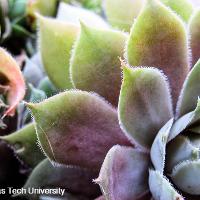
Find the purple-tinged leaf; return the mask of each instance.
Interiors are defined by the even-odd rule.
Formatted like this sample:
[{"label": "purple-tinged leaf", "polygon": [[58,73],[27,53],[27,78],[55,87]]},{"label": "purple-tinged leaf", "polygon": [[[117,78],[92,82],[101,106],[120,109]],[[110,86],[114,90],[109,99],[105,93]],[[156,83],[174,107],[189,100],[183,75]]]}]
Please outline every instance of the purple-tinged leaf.
[{"label": "purple-tinged leaf", "polygon": [[136,200],[142,199],[148,195],[148,172],[149,158],[148,154],[142,152],[133,148],[116,145],[110,149],[103,163],[99,176],[95,181],[99,184],[104,195],[106,200],[129,200],[138,199]]},{"label": "purple-tinged leaf", "polygon": [[124,66],[123,72],[124,76],[120,94],[119,105],[119,117],[120,123],[124,131],[128,137],[140,145],[146,148],[150,148],[154,139],[156,135],[160,129],[172,116],[172,105],[168,85],[162,73],[158,70],[154,68],[132,68]]},{"label": "purple-tinged leaf", "polygon": [[[47,158],[40,163],[36,167],[31,174],[28,179],[24,187],[25,188],[56,188],[60,187],[65,189],[65,192],[76,193],[80,194],[81,195],[85,195],[91,197],[95,197],[99,195],[100,191],[97,185],[93,183],[93,179],[97,176],[97,172],[90,170],[81,169],[81,168],[74,166],[60,165],[62,166],[53,166]],[[37,194],[34,195],[37,196]],[[30,195],[29,193],[28,196]]]},{"label": "purple-tinged leaf", "polygon": [[80,166],[86,168],[90,168],[99,170],[105,156],[109,149],[115,144],[126,145],[131,145],[126,137],[121,130],[118,122],[116,110],[111,107],[108,103],[96,95],[95,94],[81,91],[71,90],[73,91],[67,91],[54,96],[40,103],[35,104],[27,103],[27,105],[30,109],[35,120],[38,138],[42,148],[45,153],[52,161],[63,164]]},{"label": "purple-tinged leaf", "polygon": [[146,4],[138,17],[133,25],[128,42],[127,47],[127,58],[130,65],[135,66],[153,66],[163,70],[168,77],[172,90],[173,104],[175,109],[176,104],[181,88],[186,76],[189,71],[189,59],[187,41],[187,37],[185,27],[181,19],[172,11],[157,0],[147,0]]}]

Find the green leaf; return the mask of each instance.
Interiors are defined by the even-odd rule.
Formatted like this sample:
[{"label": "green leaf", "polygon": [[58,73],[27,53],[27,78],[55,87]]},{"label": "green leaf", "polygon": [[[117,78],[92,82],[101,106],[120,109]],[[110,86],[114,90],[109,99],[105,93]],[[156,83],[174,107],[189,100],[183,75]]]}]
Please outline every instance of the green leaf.
[{"label": "green leaf", "polygon": [[[79,168],[80,167],[62,165],[60,166],[53,166],[48,159],[45,159],[37,165],[35,169],[32,172],[23,188],[27,189],[30,188],[61,188],[65,189],[65,192],[72,192],[76,194],[85,195],[89,196],[91,199],[99,194],[99,188],[91,181],[97,176],[97,172],[91,170],[87,170]],[[39,199],[35,197],[39,195],[36,194],[29,194],[25,195],[32,198],[30,199]]]},{"label": "green leaf", "polygon": [[1,139],[5,141],[11,145],[14,148],[15,152],[20,159],[31,167],[35,167],[40,161],[44,159],[44,155],[43,154],[39,148],[37,144],[37,137],[33,122],[32,124],[27,125],[21,129],[9,135],[1,137]]},{"label": "green leaf", "polygon": [[184,83],[181,94],[179,98],[178,104],[177,107],[177,117],[183,116],[184,115],[194,110],[196,106],[196,103],[200,94],[200,84],[199,86],[200,78],[200,59],[188,75]]},{"label": "green leaf", "polygon": [[173,124],[173,119],[171,119],[164,125],[158,133],[152,145],[151,150],[151,160],[156,170],[163,174],[165,165],[166,150],[166,146],[167,144],[168,138],[171,128]]},{"label": "green leaf", "polygon": [[[52,19],[40,16],[38,17],[39,23],[39,44],[41,52],[42,59],[45,70],[51,81],[54,83],[57,88],[62,90],[66,89],[70,89],[73,87],[70,80],[69,71],[69,61],[72,47],[78,33],[79,29],[78,27],[72,24],[69,24]],[[51,49],[49,46],[51,43]]]},{"label": "green leaf", "polygon": [[172,116],[172,105],[168,85],[162,73],[156,69],[152,68],[130,68],[125,66],[123,70],[124,76],[120,94],[119,103],[119,119],[123,129],[129,138],[133,140],[140,145],[146,148],[150,148],[155,137],[159,130]]},{"label": "green leaf", "polygon": [[188,22],[193,12],[193,6],[191,2],[189,1],[191,0],[161,0],[165,5],[169,7],[174,11],[186,22]]},{"label": "green leaf", "polygon": [[127,39],[127,35],[122,32],[118,31],[114,31],[109,29],[95,29],[87,26],[82,23],[80,35],[75,45],[71,60],[71,65],[70,67],[72,80],[75,87],[79,89],[89,91],[93,91],[99,94],[104,97],[110,102],[117,107],[121,81],[121,65],[119,57],[123,57],[123,53],[126,39]]},{"label": "green leaf", "polygon": [[106,200],[139,199],[143,197],[148,195],[148,172],[149,158],[148,154],[142,152],[134,149],[130,147],[125,147],[117,145],[110,149],[104,160],[99,176],[95,181],[99,184],[104,195]]},{"label": "green leaf", "polygon": [[185,161],[175,167],[172,172],[171,177],[173,181],[176,185],[178,188],[187,193],[194,195],[200,195],[200,160],[197,160],[193,161]]},{"label": "green leaf", "polygon": [[172,88],[173,105],[175,109],[175,107],[181,88],[186,76],[189,71],[189,63],[186,31],[183,23],[179,17],[168,8],[161,3],[157,0],[148,0],[141,13],[136,20],[132,27],[127,46],[127,56],[129,64],[133,66],[151,66],[156,67],[164,71],[164,73],[168,76],[170,84]]},{"label": "green leaf", "polygon": [[45,153],[52,161],[63,164],[80,166],[86,168],[99,169],[108,150],[115,144],[126,145],[131,145],[130,143],[121,130],[118,123],[117,114],[116,110],[114,109],[102,99],[96,95],[91,93],[73,90],[58,94],[40,103],[35,104],[27,103],[27,105],[30,109],[36,123],[37,134],[42,147]]},{"label": "green leaf", "polygon": [[177,193],[168,180],[158,171],[150,170],[149,173],[149,184],[150,190],[154,199],[155,200],[184,200],[184,199],[181,195]]},{"label": "green leaf", "polygon": [[135,18],[137,17],[144,3],[144,0],[106,0],[102,3],[104,3],[104,8],[107,19],[111,25],[125,31],[129,32],[131,28]]},{"label": "green leaf", "polygon": [[190,43],[191,48],[192,52],[192,61],[193,67],[199,59],[200,57],[200,9],[197,9],[192,16],[190,21],[189,24]]}]

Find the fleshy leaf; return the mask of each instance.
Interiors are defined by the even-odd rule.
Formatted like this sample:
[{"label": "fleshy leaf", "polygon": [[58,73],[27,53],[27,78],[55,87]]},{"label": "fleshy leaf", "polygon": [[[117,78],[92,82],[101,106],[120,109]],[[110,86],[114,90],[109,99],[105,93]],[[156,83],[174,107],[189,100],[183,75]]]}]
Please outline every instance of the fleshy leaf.
[{"label": "fleshy leaf", "polygon": [[200,160],[195,160],[197,161],[187,161],[183,162],[175,167],[172,172],[171,177],[173,181],[176,185],[178,188],[187,193],[194,195],[200,195]]},{"label": "fleshy leaf", "polygon": [[48,187],[55,188],[64,188],[66,192],[78,193],[79,194],[86,195],[92,197],[98,196],[100,192],[98,187],[92,181],[95,176],[97,176],[97,172],[87,170],[79,168],[80,167],[71,166],[67,166],[63,165],[59,166],[54,166],[46,159],[39,163],[39,164],[33,171],[29,177],[24,187],[25,188],[50,188]]},{"label": "fleshy leaf", "polygon": [[151,160],[156,170],[162,173],[163,175],[165,162],[166,150],[166,146],[168,139],[169,134],[172,126],[173,124],[173,119],[169,120],[158,133],[155,139],[151,148]]},{"label": "fleshy leaf", "polygon": [[93,91],[99,94],[104,97],[115,106],[118,104],[118,100],[121,82],[121,65],[119,57],[123,57],[123,53],[126,39],[127,39],[127,35],[119,31],[115,31],[107,29],[105,30],[95,29],[82,24],[81,28],[81,32],[79,37],[75,45],[75,48],[71,60],[71,65],[70,67],[72,80],[76,88],[83,90],[89,91]]},{"label": "fleshy leaf", "polygon": [[34,104],[27,104],[31,111],[36,122],[37,134],[42,147],[45,153],[52,161],[63,164],[70,165],[75,165],[87,168],[99,169],[108,150],[115,144],[126,145],[130,145],[130,143],[121,130],[118,123],[117,112],[109,104],[99,97],[94,94],[86,92],[73,90],[58,94],[40,103]]},{"label": "fleshy leaf", "polygon": [[190,40],[190,44],[192,52],[192,61],[193,67],[199,59],[200,57],[200,9],[197,9],[192,16],[189,24]]},{"label": "fleshy leaf", "polygon": [[72,23],[78,26],[80,25],[80,20],[87,24],[87,25],[98,28],[108,28],[109,26],[100,16],[86,9],[81,8],[69,5],[65,3],[61,2],[58,8],[57,19],[67,22]]},{"label": "fleshy leaf", "polygon": [[9,135],[0,138],[10,144],[14,149],[16,154],[18,155],[18,157],[31,167],[33,167],[37,165],[44,157],[43,153],[42,153],[37,144],[37,140],[35,128],[33,123],[27,125],[21,129]]},{"label": "fleshy leaf", "polygon": [[150,148],[155,137],[159,130],[172,116],[172,105],[169,91],[167,83],[165,79],[161,73],[157,69],[151,68],[130,68],[125,66],[123,70],[124,76],[120,94],[119,105],[119,119],[123,129],[127,134],[130,138],[143,147]]},{"label": "fleshy leaf", "polygon": [[173,10],[186,22],[188,22],[193,11],[193,6],[191,2],[189,1],[191,0],[161,0],[165,5],[169,7]]},{"label": "fleshy leaf", "polygon": [[127,56],[129,64],[133,66],[154,66],[164,71],[164,73],[168,76],[172,90],[173,103],[174,109],[183,83],[187,74],[189,71],[189,63],[186,31],[183,22],[172,11],[157,0],[148,0],[141,13],[138,17],[133,25],[128,42],[127,47]]},{"label": "fleshy leaf", "polygon": [[21,72],[19,67],[14,59],[2,48],[0,48],[0,80],[1,78],[0,86],[4,87],[5,85],[5,89],[7,86],[7,92],[6,90],[7,96],[7,101],[9,105],[9,106],[5,113],[4,112],[4,116],[9,115],[7,116],[12,116],[15,114],[15,110],[20,101],[24,98],[25,92],[25,83]]},{"label": "fleshy leaf", "polygon": [[119,200],[140,199],[148,194],[148,172],[149,158],[148,154],[142,152],[137,150],[130,147],[125,147],[117,145],[110,149],[103,163],[98,179],[95,180],[100,186],[106,200]]},{"label": "fleshy leaf", "polygon": [[196,108],[195,109],[195,110],[183,116],[177,120],[176,121],[173,125],[171,130],[170,133],[168,140],[169,141],[171,141],[173,139],[183,131],[187,128],[195,124],[200,118],[200,99],[198,99]]},{"label": "fleshy leaf", "polygon": [[178,164],[186,160],[195,160],[199,158],[199,149],[191,144],[190,141],[190,140],[183,136],[178,136],[168,144],[167,149],[166,168],[167,172],[171,173],[173,168]]},{"label": "fleshy leaf", "polygon": [[40,14],[44,16],[54,16],[56,12],[57,2],[57,0],[50,0],[52,1],[46,0],[27,0],[26,12],[26,16],[28,21],[34,30],[36,26],[36,13]]},{"label": "fleshy leaf", "polygon": [[200,84],[199,86],[200,78],[200,59],[188,75],[184,83],[177,107],[177,117],[183,116],[183,115],[188,113],[194,110],[196,106],[196,103],[200,94]]},{"label": "fleshy leaf", "polygon": [[[43,63],[45,70],[48,75],[50,79],[55,85],[58,89],[70,89],[72,88],[72,84],[70,80],[69,71],[69,63],[71,51],[74,42],[79,31],[78,27],[72,24],[68,24],[54,19],[47,18],[40,16],[38,17],[39,21],[39,42],[41,53]],[[51,42],[51,49],[49,46],[49,42]]]},{"label": "fleshy leaf", "polygon": [[138,15],[144,3],[144,0],[105,0],[104,3],[104,8],[107,19],[111,25],[125,31],[129,32],[134,20]]},{"label": "fleshy leaf", "polygon": [[177,193],[168,180],[158,171],[150,170],[149,173],[149,182],[150,190],[154,199],[155,200],[184,200],[184,199],[181,195]]}]

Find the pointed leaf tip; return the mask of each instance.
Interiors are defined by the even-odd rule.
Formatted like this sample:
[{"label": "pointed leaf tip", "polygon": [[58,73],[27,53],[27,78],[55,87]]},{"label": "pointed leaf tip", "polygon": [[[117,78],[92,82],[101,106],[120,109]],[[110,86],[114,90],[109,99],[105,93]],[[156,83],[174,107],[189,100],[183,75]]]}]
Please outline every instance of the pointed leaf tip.
[{"label": "pointed leaf tip", "polygon": [[[121,73],[120,62],[119,57],[123,57],[123,53],[126,39],[127,39],[127,35],[122,32],[108,29],[96,29],[85,25],[81,32],[78,39],[75,44],[72,54],[70,66],[71,78],[73,83],[76,88],[87,91],[93,91],[99,94],[114,105],[116,106],[118,103],[118,98],[120,89],[121,81]],[[112,81],[112,84],[109,83]]]},{"label": "pointed leaf tip", "polygon": [[[41,16],[39,19],[39,45],[40,45],[42,61],[46,72],[48,76],[57,88],[62,90],[69,89],[73,88],[70,78],[69,67],[69,62],[71,54],[72,47],[79,32],[79,27],[73,24],[63,22],[53,19]],[[49,41],[51,44],[51,48],[49,48]]]},{"label": "pointed leaf tip", "polygon": [[132,146],[126,137],[122,132],[119,126],[117,116],[116,110],[111,107],[107,102],[96,95],[86,92],[73,90],[61,93],[33,106],[33,114],[36,124],[37,134],[42,147],[47,156],[52,160],[58,163],[75,165],[87,168],[99,169],[107,152],[113,145],[118,144]]},{"label": "pointed leaf tip", "polygon": [[186,76],[189,71],[189,55],[187,43],[187,37],[185,27],[183,23],[179,17],[168,8],[161,3],[157,0],[148,0],[140,14],[133,25],[131,31],[128,41],[127,46],[127,54],[128,62],[133,66],[154,66],[164,71],[164,73],[168,76],[170,84],[172,88],[172,93],[174,109],[183,83]]},{"label": "pointed leaf tip", "polygon": [[[172,117],[172,105],[168,85],[165,78],[159,70],[152,68],[133,68],[125,67],[123,83],[122,83],[120,95],[118,108],[119,112],[119,120],[123,130],[124,130],[128,137],[133,140],[140,145],[146,148],[150,148],[155,136],[158,132],[161,127]],[[162,102],[162,104],[159,103]]]},{"label": "pointed leaf tip", "polygon": [[140,199],[145,198],[148,193],[148,172],[149,158],[148,154],[146,154],[130,147],[127,147],[116,145],[110,149],[106,156],[100,171],[98,182],[106,199],[110,200],[135,199]]},{"label": "pointed leaf tip", "polygon": [[32,123],[25,126],[19,130],[11,134],[1,137],[1,139],[5,141],[11,145],[14,148],[15,152],[17,155],[24,163],[33,168],[34,167],[42,160],[44,159],[44,156],[40,149],[38,148],[37,143],[37,138],[35,129],[33,123]]}]

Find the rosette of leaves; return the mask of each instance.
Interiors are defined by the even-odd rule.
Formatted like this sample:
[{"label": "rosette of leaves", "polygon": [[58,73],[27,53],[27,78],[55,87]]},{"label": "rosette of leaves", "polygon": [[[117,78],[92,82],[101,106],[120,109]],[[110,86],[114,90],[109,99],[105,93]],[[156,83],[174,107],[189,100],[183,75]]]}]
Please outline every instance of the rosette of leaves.
[{"label": "rosette of leaves", "polygon": [[[198,173],[198,138],[199,106],[198,99],[199,61],[191,70],[188,38],[184,22],[169,8],[157,0],[148,0],[131,28],[130,35],[111,29],[99,29],[90,27],[83,23],[78,27],[74,25],[39,16],[39,42],[41,55],[44,67],[50,79],[59,90],[71,89],[38,103],[28,103],[27,105],[31,111],[35,122],[31,126],[36,128],[38,141],[48,160],[36,160],[33,165],[37,165],[26,182],[25,187],[62,187],[67,189],[67,199],[94,199],[100,195],[97,185],[93,184],[92,179],[96,179],[102,190],[103,196],[98,199],[119,200],[139,199],[174,200],[186,198],[192,200],[199,197],[198,190],[198,182],[191,182]],[[23,142],[25,156],[21,153],[21,158],[29,162],[33,160],[29,157],[31,148],[32,156],[36,156],[35,139],[28,143],[28,133]],[[191,19],[189,25],[191,36],[191,41],[199,42],[198,33],[195,28],[199,18],[195,15]],[[119,57],[123,58],[124,50],[127,63],[121,65]],[[46,197],[28,195],[29,199],[41,199]],[[191,45],[192,55],[199,52]],[[123,81],[121,86],[121,74],[123,70]],[[48,47],[51,40],[52,48]],[[18,137],[19,143],[22,137]]]}]

